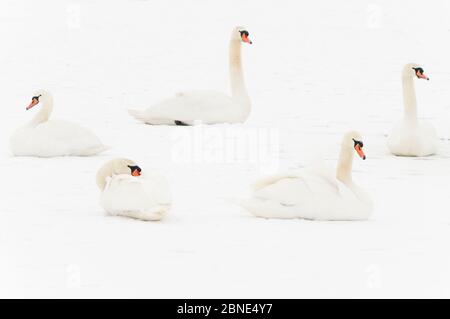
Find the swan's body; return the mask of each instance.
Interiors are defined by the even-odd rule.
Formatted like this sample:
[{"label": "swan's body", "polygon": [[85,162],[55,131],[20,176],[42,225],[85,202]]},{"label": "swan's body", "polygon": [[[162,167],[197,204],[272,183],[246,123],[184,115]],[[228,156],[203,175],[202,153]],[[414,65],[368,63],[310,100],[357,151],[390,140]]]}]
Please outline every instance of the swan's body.
[{"label": "swan's body", "polygon": [[[434,128],[430,123],[417,120],[417,105],[414,84],[414,75],[420,78],[426,78],[423,74],[423,70],[416,64],[407,64],[403,70],[402,76],[404,107],[404,117],[399,123],[395,125],[391,133],[388,138],[387,143],[389,149],[392,154],[400,156],[427,156],[437,153],[438,139]],[[422,73],[417,73],[417,69],[422,70]]]},{"label": "swan's body", "polygon": [[137,119],[148,124],[159,125],[192,125],[197,121],[204,124],[227,123],[236,123],[243,122],[249,117],[251,105],[244,80],[241,58],[241,41],[252,43],[248,39],[248,33],[241,26],[233,29],[230,41],[229,50],[229,62],[231,89],[232,96],[220,92],[210,91],[199,91],[181,92],[170,98],[163,100],[144,110],[129,109],[129,113]]},{"label": "swan's body", "polygon": [[156,221],[162,219],[170,208],[171,202],[169,186],[164,178],[157,174],[148,172],[138,176],[133,176],[134,173],[133,169],[138,168],[140,174],[140,169],[132,161],[125,159],[115,159],[105,164],[97,173],[97,183],[101,191],[100,200],[100,204],[108,214],[115,216],[121,216],[150,221]]},{"label": "swan's body", "polygon": [[318,165],[293,173],[270,177],[259,181],[254,185],[252,198],[242,201],[242,206],[256,216],[266,218],[300,218],[314,220],[364,220],[369,218],[373,210],[371,198],[360,188],[353,183],[351,176],[351,172],[353,156],[352,137],[356,140],[361,136],[355,132],[346,133],[343,141],[336,176],[326,165]]},{"label": "swan's body", "polygon": [[[40,110],[28,124],[16,130],[11,137],[10,142],[10,147],[13,154],[19,156],[54,157],[57,156],[88,156],[97,154],[107,149],[101,142],[94,133],[87,129],[71,122],[60,120],[49,120],[53,107],[53,100],[49,92],[41,91],[34,96],[32,104],[26,109],[29,109],[35,105],[42,104]],[[37,102],[34,101],[37,96]]]},{"label": "swan's body", "polygon": [[424,122],[420,122],[416,119],[409,119],[405,118],[400,122],[396,124],[388,138],[388,147],[391,153],[398,156],[427,156],[435,154],[437,151],[438,141],[435,128],[430,123]]}]

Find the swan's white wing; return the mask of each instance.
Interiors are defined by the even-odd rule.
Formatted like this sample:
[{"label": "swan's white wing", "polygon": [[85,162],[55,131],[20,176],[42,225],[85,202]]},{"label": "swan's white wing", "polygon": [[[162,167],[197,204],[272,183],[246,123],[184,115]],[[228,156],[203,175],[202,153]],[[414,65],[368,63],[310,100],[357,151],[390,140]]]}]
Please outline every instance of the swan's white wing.
[{"label": "swan's white wing", "polygon": [[175,124],[176,120],[191,125],[197,120],[201,121],[206,124],[234,121],[236,114],[236,106],[231,97],[219,92],[209,91],[192,91],[188,92],[181,92],[170,98],[161,101],[143,111],[131,110],[130,114],[141,120],[151,124]]},{"label": "swan's white wing", "polygon": [[151,194],[157,204],[162,205],[171,205],[171,192],[169,184],[165,177],[154,171],[146,170],[141,177],[142,182],[146,192]]},{"label": "swan's white wing", "polygon": [[283,179],[296,178],[298,177],[298,173],[291,172],[287,172],[283,174],[281,174],[273,175],[262,178],[258,180],[254,183],[252,185],[252,189],[253,191],[257,191],[276,183]]},{"label": "swan's white wing", "polygon": [[93,132],[83,127],[71,122],[60,120],[51,120],[35,126],[26,126],[16,131],[11,139],[11,146],[12,150],[15,155],[24,155],[48,157],[53,156],[61,156],[70,155],[79,156],[94,155],[107,149]]},{"label": "swan's white wing", "polygon": [[158,181],[153,181],[143,177],[134,177],[130,175],[116,175],[109,179],[105,188],[101,195],[101,203],[104,209],[109,213],[113,215],[118,215],[145,220],[160,220],[170,208],[170,192],[165,184],[159,184]]},{"label": "swan's white wing", "polygon": [[242,206],[257,216],[269,218],[299,218],[323,220],[349,220],[366,219],[372,209],[364,202],[348,187],[336,179],[328,167],[320,165],[318,166],[292,173],[267,178],[258,182],[253,195],[251,199],[242,201]]},{"label": "swan's white wing", "polygon": [[253,194],[252,198],[242,201],[241,205],[255,215],[260,217],[271,218],[294,218],[299,217],[312,219],[311,208],[312,192],[314,187],[308,179],[304,177],[305,171],[300,172],[270,177],[259,182]]},{"label": "swan's white wing", "polygon": [[252,185],[252,190],[256,191],[269,185],[277,182],[283,179],[300,178],[307,176],[314,176],[317,178],[321,179],[324,183],[328,183],[330,187],[335,188],[338,192],[338,186],[334,171],[331,167],[327,165],[325,161],[320,160],[313,163],[307,168],[302,170],[286,172],[285,173],[273,175],[262,178],[257,181]]},{"label": "swan's white wing", "polygon": [[438,140],[436,132],[433,126],[427,122],[412,121],[404,119],[395,125],[387,140],[387,145],[392,154],[403,156],[425,156],[434,154],[437,152]]},{"label": "swan's white wing", "polygon": [[315,175],[316,177],[321,178],[324,183],[328,183],[330,187],[336,190],[336,192],[339,192],[339,183],[337,179],[336,178],[335,172],[332,167],[331,167],[323,160],[318,160],[312,163],[311,163],[309,167],[304,170],[307,172],[311,175]]},{"label": "swan's white wing", "polygon": [[428,145],[428,149],[427,152],[431,154],[433,154],[437,152],[438,144],[438,138],[436,130],[432,124],[428,122],[424,121],[421,124],[421,128],[422,132],[421,135],[423,139],[422,142],[424,145]]}]

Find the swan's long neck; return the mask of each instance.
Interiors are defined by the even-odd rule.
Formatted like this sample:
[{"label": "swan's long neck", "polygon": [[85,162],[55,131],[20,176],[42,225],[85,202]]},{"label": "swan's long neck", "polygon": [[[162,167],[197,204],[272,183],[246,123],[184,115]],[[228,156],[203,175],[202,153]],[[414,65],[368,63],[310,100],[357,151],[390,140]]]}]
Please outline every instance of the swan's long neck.
[{"label": "swan's long neck", "polygon": [[414,82],[412,77],[410,76],[403,76],[402,78],[403,90],[404,110],[404,114],[405,118],[412,119],[416,119],[417,117],[417,104],[415,90]]},{"label": "swan's long neck", "polygon": [[97,172],[96,178],[96,182],[99,189],[103,191],[105,188],[107,183],[106,180],[107,177],[112,175],[113,165],[113,164],[114,163],[110,162],[106,164]]},{"label": "swan's long neck", "polygon": [[250,108],[250,101],[245,83],[242,66],[241,55],[241,41],[232,36],[230,41],[229,48],[229,67],[231,90],[233,99],[237,102],[249,112]]},{"label": "swan's long neck", "polygon": [[354,155],[353,153],[353,149],[348,147],[342,146],[341,149],[339,158],[337,168],[336,176],[338,180],[347,185],[352,183],[352,171],[353,159]]},{"label": "swan's long neck", "polygon": [[43,105],[39,105],[35,106],[40,108],[39,112],[35,115],[33,119],[31,120],[30,125],[35,126],[47,121],[49,118],[52,112],[53,108],[53,100],[51,97],[47,97],[39,103]]}]

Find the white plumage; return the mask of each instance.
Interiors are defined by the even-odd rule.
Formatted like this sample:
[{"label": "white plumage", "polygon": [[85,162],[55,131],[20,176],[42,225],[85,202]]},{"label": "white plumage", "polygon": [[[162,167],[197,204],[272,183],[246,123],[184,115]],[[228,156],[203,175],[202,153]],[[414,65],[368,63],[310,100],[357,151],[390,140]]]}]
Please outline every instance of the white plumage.
[{"label": "white plumage", "polygon": [[30,105],[27,109],[34,107],[40,107],[39,111],[31,121],[26,125],[16,130],[10,138],[10,148],[12,153],[17,156],[55,157],[56,156],[88,156],[97,154],[108,149],[101,142],[93,132],[77,124],[68,121],[60,120],[49,120],[53,107],[53,99],[50,93],[40,89],[34,96]]},{"label": "white plumage", "polygon": [[197,121],[204,124],[227,123],[237,123],[244,122],[248,117],[250,113],[251,103],[246,89],[242,67],[241,56],[241,42],[252,43],[248,38],[248,33],[244,27],[235,27],[232,32],[229,47],[229,66],[231,90],[231,96],[220,92],[210,91],[199,91],[181,92],[172,97],[163,100],[151,106],[144,110],[130,109],[129,114],[141,121],[148,124],[159,125],[192,125]]},{"label": "white plumage", "polygon": [[[361,141],[360,135],[356,132],[350,132],[345,135],[342,143],[341,152],[336,175],[334,175],[331,169],[319,163],[312,167],[299,171],[276,176],[268,177],[259,181],[254,184],[252,197],[241,202],[242,206],[256,216],[267,218],[299,218],[315,220],[364,220],[369,218],[373,209],[372,202],[369,195],[353,183],[351,176],[351,170],[354,150],[357,146],[354,141]],[[363,157],[362,149],[358,152]]]},{"label": "white plumage", "polygon": [[404,104],[404,117],[399,123],[395,125],[387,140],[387,144],[389,149],[392,154],[400,156],[428,156],[436,153],[438,146],[438,140],[436,132],[434,128],[430,123],[423,121],[419,121],[417,117],[417,105],[414,84],[414,77],[428,79],[423,73],[423,69],[414,63],[406,64],[402,73],[403,94]]},{"label": "white plumage", "polygon": [[435,154],[437,152],[438,144],[438,140],[435,128],[429,122],[420,122],[416,119],[403,119],[402,121],[396,124],[388,138],[387,144],[392,154],[400,156],[426,156]]},{"label": "white plumage", "polygon": [[122,216],[149,221],[154,221],[161,220],[171,207],[171,197],[169,185],[166,180],[162,176],[155,172],[151,172],[143,171],[141,175],[137,176],[132,175],[138,167],[133,161],[126,159],[119,158],[108,162],[97,172],[97,183],[101,191],[100,199],[100,203],[107,213],[111,215]]},{"label": "white plumage", "polygon": [[190,92],[181,92],[172,97],[161,101],[150,107],[145,110],[140,110],[132,109],[128,110],[129,114],[142,121],[148,124],[157,125],[175,125],[177,120],[187,125],[193,125],[195,121],[199,121],[203,124],[228,123],[242,122],[245,114],[241,111],[239,107],[231,97],[221,92],[207,91],[192,91]]}]

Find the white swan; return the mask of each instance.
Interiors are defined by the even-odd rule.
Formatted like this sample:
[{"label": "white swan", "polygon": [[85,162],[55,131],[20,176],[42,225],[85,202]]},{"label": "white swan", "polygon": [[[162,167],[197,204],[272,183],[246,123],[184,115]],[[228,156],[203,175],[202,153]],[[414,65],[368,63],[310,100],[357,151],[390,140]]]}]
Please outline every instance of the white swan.
[{"label": "white swan", "polygon": [[164,178],[153,172],[142,172],[140,167],[130,160],[122,158],[118,158],[108,162],[100,168],[96,176],[96,182],[101,191],[100,204],[108,214],[116,216],[122,216],[149,221],[156,221],[161,219],[170,208],[171,202],[169,186]]},{"label": "white swan", "polygon": [[356,151],[362,159],[366,159],[362,149],[363,145],[360,134],[356,132],[349,132],[343,137],[336,175],[329,168],[322,165],[318,165],[294,173],[270,177],[257,182],[253,187],[254,192],[252,198],[242,201],[241,205],[254,215],[266,218],[300,218],[314,220],[363,220],[368,219],[372,212],[372,202],[369,196],[360,188],[353,183],[351,172],[354,153]]},{"label": "white swan", "polygon": [[170,98],[164,100],[144,110],[136,110],[130,109],[129,113],[137,119],[148,124],[161,125],[192,125],[195,121],[199,121],[204,124],[225,123],[237,123],[244,122],[250,114],[251,104],[244,81],[241,58],[241,42],[252,44],[248,37],[249,33],[244,27],[235,27],[232,32],[229,47],[229,70],[232,96],[223,93],[211,91],[201,91],[181,92]]},{"label": "white swan", "polygon": [[13,154],[17,156],[32,156],[43,157],[66,156],[88,156],[97,154],[107,149],[96,136],[96,135],[89,130],[78,125],[70,122],[59,120],[48,120],[53,110],[53,99],[51,94],[44,90],[40,90],[33,95],[30,105],[25,110],[29,110],[37,105],[40,106],[40,110],[28,124],[16,130],[11,137],[10,142],[10,148]]},{"label": "white swan", "polygon": [[429,80],[420,66],[414,63],[410,63],[405,66],[402,72],[403,95],[404,105],[404,117],[393,129],[387,140],[387,144],[389,149],[392,154],[400,156],[428,156],[436,153],[438,145],[438,140],[435,129],[430,123],[424,122],[420,122],[417,118],[417,105],[414,84],[414,77]]}]

